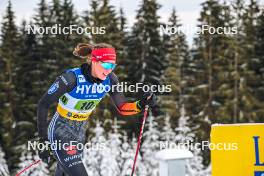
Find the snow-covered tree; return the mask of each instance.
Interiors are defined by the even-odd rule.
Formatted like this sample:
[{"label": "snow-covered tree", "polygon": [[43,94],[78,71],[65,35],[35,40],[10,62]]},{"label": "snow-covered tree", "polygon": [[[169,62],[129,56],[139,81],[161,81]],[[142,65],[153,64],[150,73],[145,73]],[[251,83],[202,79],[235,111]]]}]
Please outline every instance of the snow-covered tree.
[{"label": "snow-covered tree", "polygon": [[177,126],[175,130],[177,134],[175,137],[175,141],[178,142],[184,142],[193,141],[195,136],[191,131],[192,131],[188,124],[189,116],[186,116],[186,111],[184,107],[185,106],[181,107],[180,112],[180,117],[178,121],[178,128]]},{"label": "snow-covered tree", "polygon": [[103,127],[102,127],[100,122],[97,119],[96,126],[92,131],[94,133],[94,137],[90,138],[92,139],[87,142],[91,142],[91,146],[87,149],[85,148],[84,152],[84,156],[83,158],[85,166],[86,164],[88,175],[98,176],[102,175],[99,173],[101,172],[100,163],[102,162],[103,158],[103,150],[107,150],[106,142],[107,140],[105,136],[105,132]]},{"label": "snow-covered tree", "polygon": [[8,176],[9,174],[9,172],[7,164],[5,159],[5,155],[1,147],[0,148],[0,176]]},{"label": "snow-covered tree", "polygon": [[[31,165],[32,165],[31,167],[26,170],[26,171],[21,174],[21,176],[28,176],[28,175],[32,176],[49,175],[49,171],[47,168],[47,164],[41,161],[39,161],[40,159],[37,153],[35,153],[31,151],[26,150],[26,147],[21,154],[20,159],[19,157],[20,162],[18,165],[19,167],[18,172],[19,172],[28,167]],[[37,164],[34,164],[35,163]]]},{"label": "snow-covered tree", "polygon": [[188,158],[187,165],[187,176],[207,176],[202,174],[204,174],[203,170],[204,172],[204,167],[202,163],[203,159],[201,155],[201,150],[196,150],[196,149],[192,151],[194,156],[193,158],[189,159]]},{"label": "snow-covered tree", "polygon": [[[144,157],[139,151],[136,163],[134,175],[141,176],[147,176],[149,175],[147,170],[148,166],[146,165],[144,160],[143,159]],[[129,174],[126,174],[126,176],[131,174],[134,158],[136,151],[137,145],[137,141],[135,137],[133,137],[131,142],[130,145],[131,146],[132,146],[133,159],[131,163],[131,169]]]},{"label": "snow-covered tree", "polygon": [[[193,144],[195,141],[195,136],[192,130],[189,126],[189,121],[188,123],[189,118],[190,117],[186,116],[186,112],[184,106],[180,109],[180,115],[181,115],[179,119],[178,126],[175,130],[176,130],[177,134],[175,138],[176,142],[180,143],[184,143]],[[209,169],[205,169],[203,164],[203,160],[200,149],[194,149],[192,152],[194,156],[194,157],[188,160],[187,163],[187,176],[206,176],[206,173],[209,173]]]},{"label": "snow-covered tree", "polygon": [[148,176],[157,176],[158,174],[158,162],[155,157],[155,153],[159,150],[158,139],[159,141],[159,136],[160,132],[158,130],[157,126],[158,126],[156,121],[154,120],[154,116],[151,115],[153,114],[150,114],[147,120],[147,125],[146,123],[147,128],[145,130],[143,134],[144,140],[142,144],[142,145],[143,159],[144,164],[146,167]]},{"label": "snow-covered tree", "polygon": [[169,141],[170,143],[170,141],[174,141],[176,135],[173,129],[172,129],[170,120],[171,118],[168,113],[167,115],[166,113],[165,117],[164,122],[165,120],[164,126],[162,128],[161,136],[161,140]]},{"label": "snow-covered tree", "polygon": [[101,171],[102,175],[107,176],[111,176],[120,175],[120,167],[123,167],[119,165],[121,160],[120,153],[121,155],[121,150],[120,152],[121,146],[121,136],[118,130],[120,128],[117,123],[117,121],[115,118],[113,126],[113,131],[109,133],[107,141],[107,149],[109,148],[109,150],[104,150],[103,151],[103,156],[101,166]]},{"label": "snow-covered tree", "polygon": [[126,133],[124,134],[123,135],[121,149],[121,155],[120,153],[122,160],[120,163],[120,166],[122,166],[121,169],[121,176],[123,176],[130,175],[132,170],[132,165],[134,157],[134,155],[135,151],[133,150],[132,146],[128,141],[127,135]]}]

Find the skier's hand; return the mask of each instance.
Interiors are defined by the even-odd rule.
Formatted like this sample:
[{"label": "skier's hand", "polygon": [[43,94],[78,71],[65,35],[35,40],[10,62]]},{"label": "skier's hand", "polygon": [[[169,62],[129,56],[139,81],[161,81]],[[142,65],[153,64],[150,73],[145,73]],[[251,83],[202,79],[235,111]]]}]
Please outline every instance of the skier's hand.
[{"label": "skier's hand", "polygon": [[47,139],[41,138],[39,139],[39,143],[43,143],[44,146],[48,146],[49,147],[44,147],[44,149],[42,150],[39,149],[38,152],[38,154],[41,160],[46,163],[49,164],[51,160],[51,156],[52,156],[49,145],[49,141]]},{"label": "skier's hand", "polygon": [[139,104],[142,110],[147,104],[149,107],[153,107],[156,106],[157,103],[156,96],[153,92],[144,92],[142,97],[140,101],[139,100]]}]

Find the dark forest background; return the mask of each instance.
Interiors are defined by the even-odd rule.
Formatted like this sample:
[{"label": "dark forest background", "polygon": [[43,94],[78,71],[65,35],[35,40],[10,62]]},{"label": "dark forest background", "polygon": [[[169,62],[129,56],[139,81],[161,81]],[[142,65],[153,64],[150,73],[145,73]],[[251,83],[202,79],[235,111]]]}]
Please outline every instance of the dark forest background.
[{"label": "dark forest background", "polygon": [[[113,45],[118,53],[118,67],[115,72],[119,77],[119,81],[126,81],[132,84],[139,82],[150,84],[172,84],[172,90],[171,94],[158,94],[158,101],[157,120],[161,129],[165,121],[161,116],[165,114],[169,115],[172,127],[177,127],[181,108],[184,107],[189,117],[188,121],[196,137],[195,141],[208,140],[210,135],[210,125],[216,123],[252,123],[263,122],[264,118],[264,11],[260,3],[255,0],[244,1],[240,0],[227,1],[207,0],[201,4],[202,8],[198,20],[199,26],[207,24],[213,27],[237,27],[239,33],[231,35],[206,33],[194,36],[194,42],[192,47],[188,46],[185,34],[180,32],[172,35],[159,32],[160,25],[167,25],[180,28],[182,21],[178,18],[175,7],[170,11],[171,15],[166,24],[160,22],[160,17],[156,14],[161,6],[154,0],[142,0],[138,8],[135,23],[131,28],[128,27],[125,12],[110,5],[108,0],[92,0],[86,11],[80,14],[76,13],[73,3],[69,0],[52,0],[48,2],[40,0],[33,17],[24,21],[19,25],[15,24],[15,14],[12,9],[12,4],[9,0],[4,17],[1,21],[0,56],[0,142],[10,171],[14,170],[22,150],[19,146],[37,137],[36,116],[37,105],[41,96],[49,87],[52,82],[66,69],[80,65],[84,61],[73,56],[72,52],[77,43],[97,43],[104,42]],[[76,24],[80,26],[106,26],[106,35],[74,35],[41,35],[27,34],[26,25],[36,25],[42,27],[47,27],[55,24],[66,26]],[[127,131],[130,137],[134,134],[138,134],[141,116],[127,118],[119,117],[108,96],[99,106],[89,122],[92,127],[96,119],[103,121],[117,116],[122,129]],[[128,93],[127,96],[130,101],[139,99],[141,94],[132,94]],[[209,163],[209,152],[205,150],[203,155],[205,164]],[[55,104],[50,112],[51,116],[55,109]],[[109,129],[109,125],[105,124],[105,129]],[[177,7],[177,4],[171,5]]]}]

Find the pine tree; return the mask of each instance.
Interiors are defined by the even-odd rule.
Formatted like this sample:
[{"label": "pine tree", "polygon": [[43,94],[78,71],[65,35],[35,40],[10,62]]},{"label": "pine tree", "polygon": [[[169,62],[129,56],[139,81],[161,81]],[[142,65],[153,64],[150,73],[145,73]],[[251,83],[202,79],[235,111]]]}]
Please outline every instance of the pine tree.
[{"label": "pine tree", "polygon": [[[58,75],[74,64],[81,64],[74,62],[72,52],[77,43],[82,41],[83,36],[74,33],[70,34],[58,33],[56,34],[50,34],[52,33],[44,34],[38,34],[36,35],[40,56],[39,62],[41,63],[42,67],[38,69],[42,71],[42,75],[39,75],[43,81],[42,91],[40,94],[44,93],[43,89],[46,89]],[[51,4],[47,4],[45,0],[41,0],[38,6],[37,13],[34,18],[34,25],[38,27],[43,27],[43,28],[55,26],[55,25],[60,28],[68,27],[71,25],[77,25],[76,27],[80,26],[80,22],[72,4],[71,0],[65,0],[62,2],[58,0],[52,0]],[[47,78],[45,73],[49,73]]]},{"label": "pine tree", "polygon": [[[209,139],[210,123],[216,123],[225,119],[230,118],[226,121],[231,121],[229,114],[225,112],[229,109],[224,107],[226,103],[230,103],[230,97],[233,97],[233,89],[227,76],[232,76],[231,71],[233,69],[232,65],[233,51],[231,47],[232,38],[227,34],[210,34],[207,30],[202,32],[195,39],[195,47],[192,51],[193,58],[191,64],[192,64],[191,79],[186,80],[189,82],[188,94],[190,94],[187,98],[186,104],[192,106],[187,106],[187,112],[192,112],[193,124],[199,124],[200,126],[197,131],[197,135],[200,139],[205,140]],[[199,23],[198,27],[202,28],[203,25],[207,25],[214,28],[221,27],[230,27],[231,22],[230,15],[228,15],[229,9],[224,5],[215,0],[209,0],[202,3],[202,10],[200,14]]]},{"label": "pine tree", "polygon": [[[46,54],[45,63],[48,74],[49,73],[48,77],[46,77],[46,81],[50,83],[61,73],[64,68],[62,67],[66,65],[66,59],[64,54],[65,50],[64,46],[66,42],[64,41],[63,40],[65,34],[44,34],[47,38],[46,42],[45,40],[45,46],[43,42],[43,46],[45,51],[49,50],[50,51]],[[52,0],[51,3],[47,4],[47,10],[49,10],[47,16],[49,20],[49,22],[48,26],[52,26],[59,25],[62,27],[65,27],[63,21],[63,20],[67,20],[64,17],[62,5],[60,0]],[[49,86],[48,84],[47,87]]]},{"label": "pine tree", "polygon": [[[204,33],[200,33],[195,39],[195,47],[192,52],[193,57],[192,62],[193,66],[192,71],[193,78],[188,81],[193,81],[188,85],[191,85],[188,91],[189,95],[185,104],[189,104],[192,106],[187,106],[187,112],[191,112],[192,120],[192,126],[198,126],[198,128],[194,128],[198,141],[209,140],[210,124],[219,122],[223,123],[232,121],[234,102],[235,93],[234,83],[237,78],[236,76],[234,64],[234,48],[231,30],[228,34],[211,34],[207,31],[204,31]],[[228,6],[224,4],[221,4],[217,1],[213,0],[209,0],[202,3],[202,10],[200,14],[199,23],[198,27],[202,28],[202,25],[208,25],[215,28],[221,27],[232,28],[232,18],[229,14],[230,11]],[[208,152],[203,151],[204,161],[207,165],[209,162],[209,157]]]},{"label": "pine tree", "polygon": [[[106,43],[110,44],[115,47],[117,51],[120,49],[121,45],[121,34],[119,29],[120,23],[119,25],[119,20],[116,12],[114,8],[114,6],[110,5],[109,0],[104,0],[96,1],[92,0],[91,3],[91,9],[89,14],[85,16],[85,19],[89,19],[89,21],[86,21],[86,25],[95,28],[94,33],[92,36],[92,39],[93,43]],[[105,30],[105,34],[103,35],[98,35],[100,32],[99,27],[104,28]],[[111,23],[108,22],[111,21]]]},{"label": "pine tree", "polygon": [[179,109],[183,103],[184,91],[184,86],[183,66],[184,62],[188,62],[189,55],[188,46],[186,41],[185,36],[180,30],[181,24],[180,24],[174,8],[173,7],[172,13],[169,19],[168,25],[166,27],[174,28],[177,32],[174,34],[168,35],[170,34],[164,34],[164,41],[163,41],[166,52],[166,58],[168,65],[165,71],[163,76],[163,80],[165,85],[172,85],[172,91],[167,95],[162,96],[161,101],[163,108],[164,106],[164,112],[170,113],[168,115],[174,118],[179,116]]},{"label": "pine tree", "polygon": [[[55,38],[55,41],[60,48],[55,55],[58,56],[59,66],[59,70],[64,70],[70,66],[74,64],[79,66],[80,64],[80,60],[74,61],[75,59],[72,54],[73,49],[74,49],[77,44],[78,43],[82,43],[84,39],[85,35],[76,33],[72,33],[74,34],[62,34]],[[61,16],[58,17],[57,23],[61,24],[63,27],[67,27],[71,25],[76,25],[80,27],[81,27],[81,21],[79,17],[74,8],[74,6],[71,0],[63,0],[62,4],[60,5],[61,11]]]},{"label": "pine tree", "polygon": [[[222,47],[222,54],[219,55],[219,61],[216,65],[219,69],[218,73],[215,73],[217,79],[219,83],[218,89],[214,92],[215,96],[214,104],[216,105],[214,109],[215,113],[219,116],[215,119],[212,119],[213,122],[221,121],[222,123],[231,122],[234,115],[234,108],[236,105],[235,84],[237,77],[235,62],[235,57],[234,53],[235,49],[235,45],[233,35],[222,35],[221,41]],[[227,28],[236,27],[236,26],[233,22],[234,20],[232,16],[232,10],[231,5],[225,2],[221,5],[222,7],[222,19],[224,19],[222,25]]]},{"label": "pine tree", "polygon": [[123,81],[127,80],[127,75],[125,71],[126,70],[125,66],[126,68],[127,49],[127,38],[128,34],[127,29],[127,20],[125,16],[124,12],[122,8],[121,7],[119,11],[118,24],[119,24],[118,28],[120,32],[120,39],[121,37],[120,47],[118,53],[118,58],[117,62],[118,66],[115,71],[115,74],[117,74],[119,79],[119,81]]},{"label": "pine tree", "polygon": [[[112,45],[118,50],[119,50],[121,43],[121,37],[120,32],[118,27],[119,25],[118,18],[115,10],[113,6],[109,4],[109,0],[99,0],[99,5],[93,1],[92,2],[92,8],[90,22],[92,26],[101,27],[105,27],[105,31],[106,31],[105,35],[94,35],[93,34],[92,39],[94,43],[108,43]],[[111,21],[111,23],[108,22]]]},{"label": "pine tree", "polygon": [[99,26],[98,24],[98,20],[97,20],[99,16],[98,12],[99,10],[99,6],[101,1],[92,0],[91,3],[91,7],[90,14],[88,11],[85,17],[87,19],[89,19],[89,22],[88,20],[86,21],[85,21],[88,27],[89,26],[95,26],[93,27]]},{"label": "pine tree", "polygon": [[[262,102],[264,101],[263,96],[262,96],[264,92],[264,83],[263,79],[264,73],[264,56],[263,49],[262,49],[264,46],[264,27],[263,29],[264,21],[264,12],[262,9],[260,16],[259,14],[256,30],[256,36],[255,53],[255,57],[254,62],[252,65],[256,74],[258,79],[257,80],[258,86],[256,87],[255,94],[259,101]],[[263,121],[264,111],[263,113],[263,108],[262,108],[257,111],[256,112],[257,116],[260,121]]]},{"label": "pine tree", "polygon": [[16,61],[15,66],[16,77],[14,79],[15,85],[14,90],[18,96],[16,103],[16,110],[15,115],[16,125],[13,131],[17,134],[13,138],[13,146],[16,146],[12,155],[15,159],[12,164],[14,168],[18,163],[19,156],[21,155],[22,149],[23,144],[29,139],[33,138],[36,134],[36,111],[38,99],[39,94],[35,88],[34,84],[38,81],[37,73],[39,73],[39,70],[36,70],[36,66],[37,52],[37,47],[35,38],[35,34],[27,34],[26,27],[26,22],[23,20],[21,29],[19,31],[19,42],[20,44],[17,50],[17,57]]},{"label": "pine tree", "polygon": [[136,23],[132,26],[132,31],[128,39],[128,56],[127,61],[130,64],[127,67],[128,78],[131,83],[141,82],[147,84],[151,84],[160,85],[160,77],[162,74],[164,69],[164,65],[162,61],[163,60],[162,46],[161,40],[159,32],[159,16],[157,15],[157,11],[160,7],[155,0],[143,0],[138,11],[137,10]]},{"label": "pine tree", "polygon": [[119,30],[125,34],[125,31],[127,27],[126,24],[127,26],[127,20],[125,16],[124,11],[122,7],[120,7],[119,12],[119,18],[118,16],[119,22]]},{"label": "pine tree", "polygon": [[15,133],[14,135],[15,130],[14,130],[16,123],[16,115],[18,114],[16,111],[17,102],[19,97],[15,91],[16,77],[17,77],[16,70],[16,66],[15,64],[18,58],[17,54],[19,43],[18,37],[19,38],[17,26],[15,24],[14,19],[15,21],[14,13],[12,10],[12,6],[10,1],[8,1],[8,5],[1,26],[1,37],[0,56],[1,54],[0,67],[2,73],[0,77],[0,92],[1,90],[0,96],[1,100],[0,107],[1,108],[0,112],[1,134],[0,138],[4,152],[6,153],[7,162],[10,170],[12,170],[16,161],[16,156],[14,156],[14,139]]},{"label": "pine tree", "polygon": [[[218,95],[221,99],[221,104],[224,104],[218,108],[217,113],[221,119],[221,121],[231,122],[235,123],[240,122],[249,122],[256,121],[257,117],[257,113],[261,109],[261,104],[258,99],[255,93],[255,89],[257,89],[259,81],[259,77],[254,70],[257,60],[255,59],[254,52],[255,41],[256,31],[256,18],[258,14],[258,6],[255,1],[250,1],[250,4],[245,6],[245,2],[241,0],[236,1],[232,2],[231,7],[233,8],[227,7],[232,13],[227,13],[230,19],[229,26],[237,26],[237,33],[231,37],[230,37],[226,47],[225,56],[228,60],[227,59],[225,70],[222,70],[223,74],[222,73],[223,81],[222,86],[219,87],[219,91]],[[230,6],[228,3],[226,6]],[[225,79],[228,77],[230,79]]]},{"label": "pine tree", "polygon": [[[36,85],[35,90],[38,91],[39,95],[42,95],[46,90],[49,85],[50,85],[51,81],[47,80],[47,72],[49,76],[50,75],[50,71],[54,69],[56,65],[51,63],[50,59],[52,59],[50,56],[50,51],[55,48],[50,40],[51,36],[47,34],[43,34],[36,33],[36,38],[37,40],[39,57],[37,60],[37,64],[36,66],[39,71],[38,76],[38,80],[39,80]],[[38,6],[36,15],[32,18],[34,19],[33,24],[37,27],[44,27],[42,28],[50,27],[52,26],[52,22],[50,13],[49,8],[45,0],[41,0]],[[52,82],[54,79],[53,77]],[[53,63],[55,62],[54,60]]]},{"label": "pine tree", "polygon": [[[193,112],[197,114],[203,111],[203,114],[212,116],[213,96],[214,86],[213,88],[214,83],[213,82],[214,78],[212,64],[213,62],[217,62],[217,59],[219,59],[219,46],[222,46],[221,41],[221,36],[209,34],[207,31],[206,33],[199,35],[195,42],[197,49],[196,53],[194,55],[194,60],[196,60],[196,65],[199,70],[195,71],[198,73],[197,75],[199,83],[198,82],[197,92],[201,93],[201,96],[205,96],[201,99],[200,105],[206,105],[203,107],[197,106],[197,110]],[[199,19],[200,25],[205,24],[215,27],[221,26],[221,22],[219,18],[221,17],[221,6],[217,1],[213,0],[208,0],[202,4],[203,8],[201,14],[201,18]],[[201,108],[198,111],[198,107]]]},{"label": "pine tree", "polygon": [[[124,63],[127,76],[125,80],[128,84],[136,85],[137,83],[141,83],[149,85],[157,85],[161,84],[161,75],[163,74],[165,67],[163,60],[164,54],[162,48],[162,44],[161,37],[159,31],[159,25],[160,27],[159,18],[161,18],[157,15],[157,11],[161,6],[154,0],[142,0],[139,9],[137,10],[136,21],[132,28],[132,29],[127,38],[126,51],[127,54]],[[128,124],[128,128],[138,132],[140,121],[137,117],[136,122],[134,121]],[[139,91],[132,94],[128,93],[127,97],[131,97],[131,101],[137,100],[136,96],[141,98],[143,90],[139,90]]]},{"label": "pine tree", "polygon": [[263,104],[259,98],[256,93],[256,89],[260,88],[259,81],[263,79],[260,76],[256,71],[258,67],[257,65],[259,61],[256,58],[255,49],[257,38],[257,19],[259,15],[259,6],[258,1],[254,0],[250,0],[249,6],[246,6],[243,20],[244,32],[245,36],[244,36],[242,45],[246,53],[243,56],[245,60],[246,68],[244,74],[245,80],[241,83],[243,87],[242,92],[243,94],[241,98],[243,100],[243,104],[240,105],[241,109],[240,108],[241,114],[242,122],[254,122],[259,121],[259,114],[263,109]]},{"label": "pine tree", "polygon": [[21,46],[18,51],[19,59],[17,62],[18,67],[17,71],[16,87],[16,91],[20,96],[17,111],[18,109],[19,115],[17,121],[17,125],[16,129],[20,135],[17,136],[19,140],[19,145],[23,144],[29,139],[33,137],[36,130],[35,123],[36,125],[36,111],[39,93],[36,85],[38,82],[39,77],[38,62],[37,62],[39,58],[38,47],[36,40],[36,36],[33,33],[27,34],[26,27],[27,26],[26,21],[22,21],[22,26],[20,30],[20,40]]},{"label": "pine tree", "polygon": [[[77,44],[82,42],[84,35],[80,34],[74,32],[74,33],[70,34],[66,34],[62,33],[63,34],[50,35],[49,46],[58,46],[50,50],[49,54],[50,59],[48,61],[49,65],[53,65],[49,71],[51,73],[49,78],[52,80],[61,73],[67,69],[71,67],[81,65],[80,60],[75,59],[72,53],[73,50]],[[74,24],[76,28],[81,27],[81,23],[77,14],[74,8],[74,6],[71,0],[64,0],[61,2],[57,0],[53,0],[51,6],[48,8],[54,13],[50,13],[51,25],[58,25],[62,27],[68,27]]]}]

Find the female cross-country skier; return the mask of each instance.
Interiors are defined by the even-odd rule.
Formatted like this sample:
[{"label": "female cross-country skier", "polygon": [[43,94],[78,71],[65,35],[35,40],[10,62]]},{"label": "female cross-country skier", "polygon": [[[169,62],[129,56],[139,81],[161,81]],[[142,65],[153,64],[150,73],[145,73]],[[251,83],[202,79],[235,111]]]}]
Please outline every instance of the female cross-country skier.
[{"label": "female cross-country skier", "polygon": [[[59,76],[39,101],[37,114],[38,120],[38,130],[40,141],[46,143],[46,142],[55,143],[59,141],[62,144],[72,144],[71,141],[73,141],[84,144],[87,121],[90,115],[97,105],[103,98],[107,92],[106,88],[107,86],[112,89],[108,92],[110,96],[121,115],[134,115],[142,111],[146,105],[154,106],[156,99],[155,95],[149,92],[144,94],[141,99],[135,102],[128,102],[122,93],[114,90],[113,85],[118,85],[118,78],[113,72],[116,66],[116,53],[114,48],[108,44],[101,43],[96,45],[82,44],[77,45],[73,53],[76,56],[87,59],[87,63],[83,64],[79,67],[68,70]],[[58,163],[56,169],[55,176],[69,175],[70,176],[88,176],[82,161],[82,150],[80,150],[74,145],[65,145],[64,147],[51,150]],[[49,124],[47,119],[48,115],[48,109],[53,102],[58,102],[57,110]],[[50,158],[49,150],[43,150],[38,152],[40,157],[44,162],[49,162]],[[106,89],[93,89],[92,86],[104,85]]]}]

